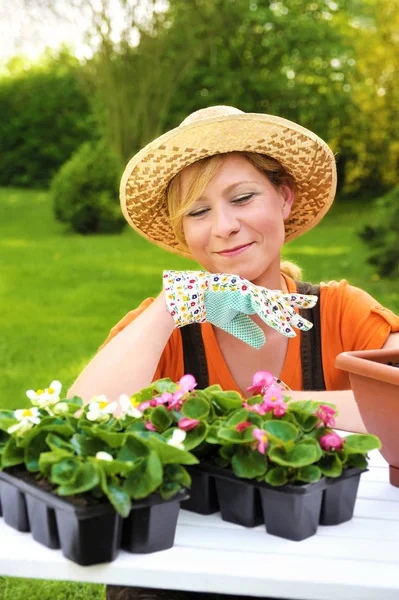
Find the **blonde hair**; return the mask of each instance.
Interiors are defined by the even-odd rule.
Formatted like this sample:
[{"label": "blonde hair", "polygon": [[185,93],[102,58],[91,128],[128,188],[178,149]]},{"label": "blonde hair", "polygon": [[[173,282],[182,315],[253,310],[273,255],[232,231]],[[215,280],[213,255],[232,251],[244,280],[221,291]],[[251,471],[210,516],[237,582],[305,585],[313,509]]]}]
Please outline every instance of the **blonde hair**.
[{"label": "blonde hair", "polygon": [[[200,195],[211,179],[217,174],[226,159],[231,153],[221,153],[198,160],[190,165],[190,175],[188,181],[188,190],[182,198],[181,171],[170,181],[166,192],[168,209],[172,228],[177,238],[187,251],[189,251],[184,235],[183,226],[183,216]],[[276,159],[265,155],[249,152],[238,152],[268,178],[273,185],[277,188],[284,184],[288,185],[295,190],[295,180]],[[280,267],[282,272],[296,280],[300,280],[302,276],[301,268],[289,261],[282,261]]]}]

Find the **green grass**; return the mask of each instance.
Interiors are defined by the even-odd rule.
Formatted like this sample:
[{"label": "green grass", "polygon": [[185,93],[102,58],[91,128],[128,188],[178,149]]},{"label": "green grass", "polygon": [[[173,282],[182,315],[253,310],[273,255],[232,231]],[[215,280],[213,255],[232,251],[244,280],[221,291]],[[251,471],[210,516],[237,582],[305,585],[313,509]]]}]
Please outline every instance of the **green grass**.
[{"label": "green grass", "polygon": [[0,600],[104,600],[105,596],[105,586],[98,584],[90,584],[28,579],[0,577]]},{"label": "green grass", "polygon": [[[121,235],[83,236],[64,232],[64,227],[54,220],[48,193],[0,188],[0,362],[2,375],[0,379],[0,408],[23,407],[27,402],[25,390],[47,386],[52,379],[59,379],[66,390],[94,354],[114,324],[147,296],[156,295],[161,289],[161,277],[163,268],[180,269],[196,267],[194,263],[153,246],[127,227]],[[365,260],[366,250],[355,233],[364,222],[372,222],[374,210],[370,204],[361,203],[348,205],[338,202],[316,228],[287,245],[284,251],[285,258],[293,260],[303,267],[305,280],[316,282],[343,278],[367,291],[388,307],[399,313],[399,287],[397,281],[378,280]],[[20,579],[0,578],[0,600],[48,600],[68,600],[74,598],[91,600],[103,598],[103,586]]]}]

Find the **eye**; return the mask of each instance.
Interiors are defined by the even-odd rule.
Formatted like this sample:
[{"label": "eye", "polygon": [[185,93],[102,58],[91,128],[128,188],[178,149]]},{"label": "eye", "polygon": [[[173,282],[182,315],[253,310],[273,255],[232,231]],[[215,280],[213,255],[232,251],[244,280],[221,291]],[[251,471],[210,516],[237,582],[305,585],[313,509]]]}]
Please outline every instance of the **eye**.
[{"label": "eye", "polygon": [[233,200],[232,202],[236,204],[240,204],[245,202],[253,197],[255,195],[252,193],[244,196],[242,196]]},{"label": "eye", "polygon": [[192,212],[187,215],[189,217],[196,217],[201,216],[206,213],[209,209],[203,209],[196,211]]}]

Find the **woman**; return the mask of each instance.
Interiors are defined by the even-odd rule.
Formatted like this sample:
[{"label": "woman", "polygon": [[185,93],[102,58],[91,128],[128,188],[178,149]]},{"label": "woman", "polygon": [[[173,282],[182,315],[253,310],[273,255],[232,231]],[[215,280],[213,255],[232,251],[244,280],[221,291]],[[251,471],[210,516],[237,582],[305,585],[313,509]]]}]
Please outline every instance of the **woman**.
[{"label": "woman", "polygon": [[[302,350],[301,340],[309,340],[308,323],[298,315],[298,306],[303,308],[298,268],[280,261],[281,245],[315,226],[328,210],[334,198],[336,183],[335,159],[329,147],[313,133],[287,120],[267,115],[247,114],[231,107],[218,106],[194,112],[178,127],[150,143],[128,163],[121,184],[121,204],[125,217],[134,229],[158,246],[197,260],[204,272],[164,272],[163,289],[156,299],[148,298],[114,327],[106,341],[72,386],[68,395],[76,394],[87,400],[95,394],[104,394],[114,400],[124,393],[131,394],[163,376],[176,381],[184,374],[188,353],[197,359],[202,348],[208,384],[218,383],[225,389],[235,389],[248,397],[253,372],[266,369],[292,389],[290,395],[296,399],[308,398],[312,388],[312,399],[334,402],[340,411],[336,427],[352,431],[365,431],[345,374],[334,367],[335,358],[340,352],[357,349],[399,347],[399,318],[363,291],[342,281],[323,284],[314,290],[319,297],[318,312],[312,313],[320,322],[309,349],[319,343],[318,357],[321,383],[313,387],[305,383],[304,371],[315,363]],[[107,598],[126,598],[131,592],[109,588]],[[186,340],[183,348],[184,330],[197,331],[195,340]],[[296,336],[290,324],[303,332]],[[305,298],[311,307],[315,298]]]}]

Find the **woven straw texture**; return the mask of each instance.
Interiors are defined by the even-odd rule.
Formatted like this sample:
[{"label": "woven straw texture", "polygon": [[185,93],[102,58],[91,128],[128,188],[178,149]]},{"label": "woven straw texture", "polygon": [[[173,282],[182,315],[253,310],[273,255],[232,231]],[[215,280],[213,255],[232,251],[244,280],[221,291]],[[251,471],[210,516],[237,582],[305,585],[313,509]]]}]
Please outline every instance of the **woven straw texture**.
[{"label": "woven straw texture", "polygon": [[128,164],[121,180],[120,195],[122,211],[129,224],[144,237],[163,248],[187,257],[193,258],[178,242],[170,225],[165,192],[170,181],[180,170],[198,160],[215,154],[236,151],[256,152],[268,155],[278,160],[295,179],[297,188],[295,201],[290,216],[285,222],[286,242],[304,233],[317,224],[329,209],[334,199],[336,187],[336,169],[334,156],[327,144],[312,132],[288,120],[275,116],[253,113],[244,113],[232,107],[219,106],[197,111],[184,120],[180,126],[164,134],[143,148]]}]

